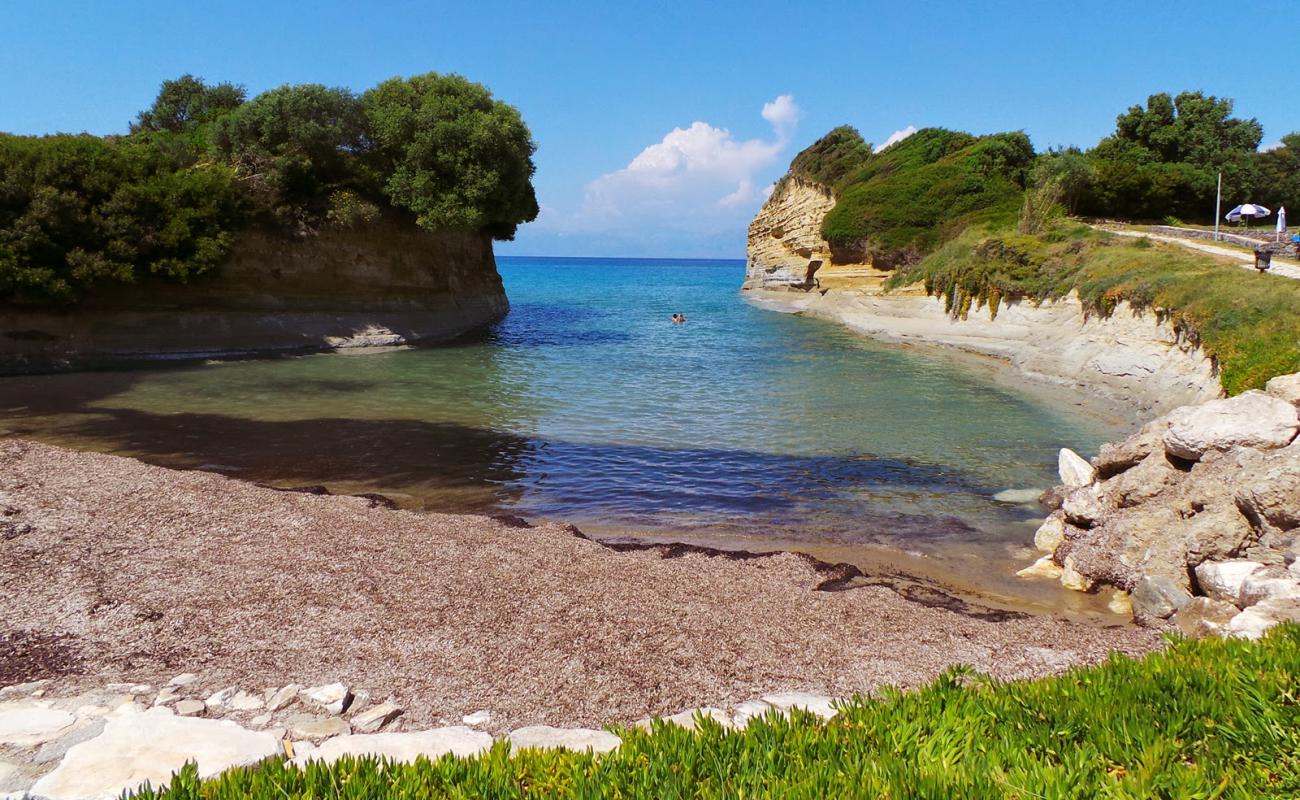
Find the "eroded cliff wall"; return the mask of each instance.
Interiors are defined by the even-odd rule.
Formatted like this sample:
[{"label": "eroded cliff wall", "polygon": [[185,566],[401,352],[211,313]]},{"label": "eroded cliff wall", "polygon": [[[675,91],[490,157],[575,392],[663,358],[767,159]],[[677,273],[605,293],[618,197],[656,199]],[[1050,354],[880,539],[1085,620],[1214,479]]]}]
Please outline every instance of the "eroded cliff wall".
[{"label": "eroded cliff wall", "polygon": [[509,308],[488,237],[474,232],[430,232],[385,220],[356,230],[327,230],[303,240],[257,231],[246,232],[219,273],[184,284],[155,283],[104,290],[68,310],[0,308],[0,373],[100,366],[139,360],[197,358],[256,353],[287,352],[388,345],[450,338],[502,317]]},{"label": "eroded cliff wall", "polygon": [[1153,315],[1122,305],[1107,318],[1087,314],[1075,297],[1035,305],[1029,302],[1004,304],[995,319],[982,310],[972,310],[965,321],[948,315],[941,299],[928,297],[920,285],[886,291],[883,285],[890,273],[867,264],[836,264],[821,233],[822,219],[835,202],[827,190],[788,176],[782,191],[775,192],[749,227],[745,296],[771,310],[806,314],[836,321],[873,338],[887,341],[943,345],[1005,360],[1028,376],[1119,402],[1141,413],[1159,412],[1223,395],[1211,360]]}]

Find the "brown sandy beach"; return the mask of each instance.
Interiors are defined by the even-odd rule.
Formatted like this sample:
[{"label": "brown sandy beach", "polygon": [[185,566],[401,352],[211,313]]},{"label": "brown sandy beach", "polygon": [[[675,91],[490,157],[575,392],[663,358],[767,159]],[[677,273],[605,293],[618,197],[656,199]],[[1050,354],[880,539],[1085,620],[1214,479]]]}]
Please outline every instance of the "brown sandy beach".
[{"label": "brown sandy beach", "polygon": [[462,715],[489,708],[496,730],[536,723],[597,726],[700,706],[742,702],[773,691],[803,691],[838,696],[924,682],[956,662],[1007,679],[1042,675],[1103,658],[1112,650],[1135,654],[1160,646],[1156,633],[1135,627],[1101,628],[1048,617],[994,612],[937,597],[925,602],[791,553],[740,559],[677,549],[615,550],[554,524],[524,529],[484,517],[420,514],[377,507],[371,499],[282,492],[207,473],[170,470],[127,459],[8,439],[0,444],[0,684],[51,676],[59,693],[117,680],[160,684],[182,671],[196,672],[207,692],[233,684],[256,690],[295,681],[309,685],[340,680],[380,698],[392,694],[407,711],[400,722],[408,728],[459,722]]}]

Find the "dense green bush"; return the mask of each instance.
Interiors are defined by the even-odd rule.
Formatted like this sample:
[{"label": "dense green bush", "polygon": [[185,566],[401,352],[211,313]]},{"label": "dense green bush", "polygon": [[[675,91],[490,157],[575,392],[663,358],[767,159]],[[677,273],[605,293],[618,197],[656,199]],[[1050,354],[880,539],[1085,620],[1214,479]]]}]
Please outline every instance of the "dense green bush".
[{"label": "dense green bush", "polygon": [[888,267],[914,262],[968,225],[982,220],[1014,218],[1020,207],[1027,176],[1036,154],[1024,133],[1009,133],[980,137],[936,128],[924,129],[874,155],[840,181],[836,187],[837,203],[824,220],[822,231],[840,262],[872,260],[879,266]]},{"label": "dense green bush", "polygon": [[477,229],[497,238],[511,238],[518,224],[536,217],[538,209],[532,186],[534,144],[518,112],[466,78],[431,73],[408,79],[395,78],[358,97],[350,91],[313,84],[277,87],[246,102],[243,88],[228,83],[209,85],[190,75],[164,82],[153,105],[139,115],[129,135],[104,137],[60,135],[41,137],[0,136],[0,301],[31,304],[70,303],[109,284],[134,283],[155,277],[183,281],[208,273],[221,265],[241,228],[256,223],[299,236],[326,224],[353,227],[374,221],[385,211],[429,228]]},{"label": "dense green bush", "polygon": [[850,126],[844,125],[832,130],[816,142],[795,156],[788,172],[805,180],[830,188],[836,187],[843,178],[863,165],[873,154],[872,146],[864,141],[858,131]]},{"label": "dense green bush", "polygon": [[915,692],[886,691],[872,699],[854,699],[827,723],[798,711],[787,720],[773,714],[735,732],[704,719],[698,733],[658,723],[652,731],[619,730],[623,745],[608,755],[528,750],[513,754],[503,742],[476,758],[445,757],[404,766],[367,757],[297,768],[277,759],[200,783],[191,765],[166,790],[137,792],[139,800],[354,798],[908,798],[1100,798],[1255,798],[1300,796],[1300,629],[1284,626],[1257,643],[1235,640],[1172,640],[1167,650],[1136,661],[1118,655],[1101,665],[1042,680],[1001,683],[956,668]]}]

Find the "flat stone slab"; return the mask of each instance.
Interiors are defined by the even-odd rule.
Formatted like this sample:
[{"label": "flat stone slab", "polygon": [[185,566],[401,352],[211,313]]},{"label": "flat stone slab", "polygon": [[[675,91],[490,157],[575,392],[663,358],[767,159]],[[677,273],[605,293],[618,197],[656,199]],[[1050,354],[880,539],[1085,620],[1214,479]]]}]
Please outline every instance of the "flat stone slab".
[{"label": "flat stone slab", "polygon": [[60,765],[30,789],[33,796],[61,800],[113,796],[138,787],[147,781],[156,787],[166,785],[176,771],[189,761],[196,761],[200,777],[211,777],[231,767],[253,763],[280,753],[280,743],[270,734],[245,730],[233,722],[181,717],[161,708],[110,719],[101,736],[71,747]]},{"label": "flat stone slab", "polygon": [[421,755],[433,760],[449,753],[462,757],[473,756],[490,749],[493,741],[490,734],[463,726],[455,726],[415,732],[397,732],[340,736],[327,740],[308,752],[293,759],[295,764],[302,765],[309,761],[333,762],[344,756],[374,755],[405,763],[412,763]]},{"label": "flat stone slab", "polygon": [[[677,725],[688,730],[695,730],[697,726],[696,718],[697,714],[714,721],[725,727],[731,727],[732,721],[730,715],[722,709],[711,707],[702,707],[690,709],[671,715],[658,718],[663,722]],[[652,717],[636,721],[635,726],[649,730],[652,726]]]},{"label": "flat stone slab", "polygon": [[796,708],[806,711],[826,720],[830,719],[837,715],[838,711],[833,705],[833,698],[827,696],[804,693],[778,693],[762,696],[762,701],[784,712]]},{"label": "flat stone slab", "polygon": [[35,746],[57,738],[71,730],[76,721],[76,716],[66,711],[34,705],[23,705],[0,710],[0,744],[5,744],[26,747]]},{"label": "flat stone slab", "polygon": [[589,750],[599,754],[615,750],[622,742],[618,737],[606,731],[583,728],[558,728],[542,725],[519,728],[509,734],[509,741],[514,749],[530,748],[547,749],[562,749],[578,751]]},{"label": "flat stone slab", "polygon": [[772,710],[772,706],[760,700],[751,700],[737,705],[733,710],[733,725],[738,728],[746,727],[753,718],[760,717]]}]

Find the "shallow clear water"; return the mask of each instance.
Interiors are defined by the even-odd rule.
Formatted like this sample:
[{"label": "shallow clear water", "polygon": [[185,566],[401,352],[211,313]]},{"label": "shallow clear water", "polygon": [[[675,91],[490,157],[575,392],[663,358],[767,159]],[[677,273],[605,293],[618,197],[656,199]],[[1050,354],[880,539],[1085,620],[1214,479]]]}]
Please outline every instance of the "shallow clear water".
[{"label": "shallow clear water", "polygon": [[[216,363],[159,369],[0,379],[0,425],[14,433],[284,485],[323,484],[339,492],[379,491],[409,506],[456,511],[495,511],[570,521],[589,530],[730,543],[764,542],[843,552],[865,545],[885,545],[919,553],[993,562],[1008,553],[1023,554],[1037,509],[998,503],[992,496],[1003,489],[1053,484],[1056,450],[1067,445],[1088,453],[1116,433],[1116,424],[999,380],[988,366],[933,351],[876,344],[829,323],[762,310],[742,301],[743,262],[502,258],[499,264],[513,308],[493,329],[450,345],[378,353]],[[686,313],[687,325],[669,324],[673,312]]]}]

